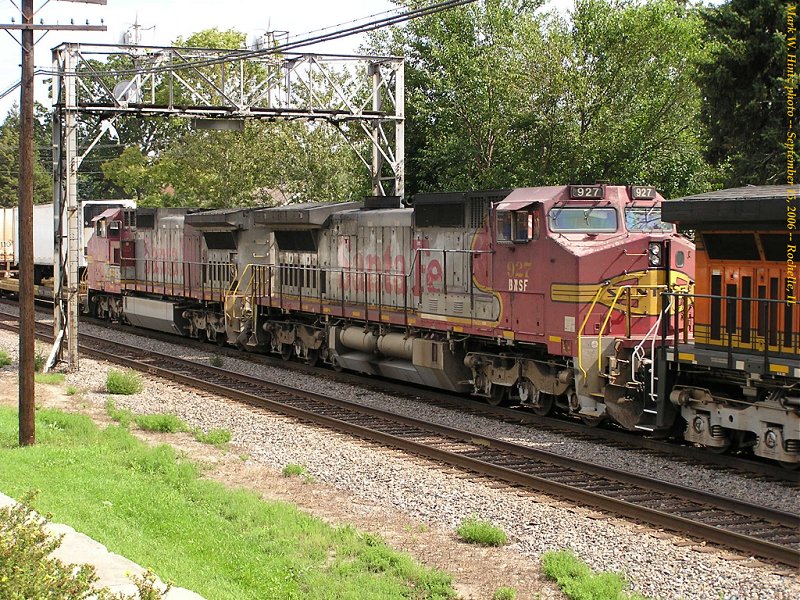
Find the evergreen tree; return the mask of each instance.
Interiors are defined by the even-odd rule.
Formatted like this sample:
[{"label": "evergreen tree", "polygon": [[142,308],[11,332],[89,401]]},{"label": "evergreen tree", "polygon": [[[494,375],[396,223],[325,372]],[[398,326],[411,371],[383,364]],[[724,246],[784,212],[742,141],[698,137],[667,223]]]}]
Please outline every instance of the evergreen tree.
[{"label": "evergreen tree", "polygon": [[784,110],[785,96],[783,73],[786,56],[784,30],[786,21],[786,4],[774,0],[731,0],[725,4],[703,10],[708,58],[701,64],[699,81],[703,94],[702,116],[709,134],[708,160],[725,169],[727,186],[779,183],[785,170],[783,142],[787,123]]}]

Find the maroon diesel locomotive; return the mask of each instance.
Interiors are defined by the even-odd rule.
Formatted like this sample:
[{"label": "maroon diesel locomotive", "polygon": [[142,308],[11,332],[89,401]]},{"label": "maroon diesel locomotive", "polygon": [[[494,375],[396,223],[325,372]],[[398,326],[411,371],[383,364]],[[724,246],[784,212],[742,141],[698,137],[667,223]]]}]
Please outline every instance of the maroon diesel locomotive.
[{"label": "maroon diesel locomotive", "polygon": [[287,359],[291,357],[477,395],[493,403],[516,401],[544,415],[557,407],[595,425],[608,417],[626,428],[668,432],[676,422],[675,406],[655,396],[652,364],[656,342],[674,326],[685,327],[681,319],[662,320],[661,294],[668,290],[688,290],[694,274],[694,245],[660,219],[661,196],[647,186],[576,185],[484,192],[419,194],[411,207],[401,207],[399,198],[369,198],[363,203],[289,205],[276,208],[202,211],[187,209],[111,209],[95,218],[95,236],[89,241],[85,311],[201,339],[226,341],[252,351],[277,352]]}]

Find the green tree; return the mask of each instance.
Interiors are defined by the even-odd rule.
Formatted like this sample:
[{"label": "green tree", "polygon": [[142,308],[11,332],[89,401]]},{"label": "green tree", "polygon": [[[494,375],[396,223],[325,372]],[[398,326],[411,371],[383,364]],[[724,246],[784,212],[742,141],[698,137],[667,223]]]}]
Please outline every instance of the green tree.
[{"label": "green tree", "polygon": [[[553,140],[558,149],[553,172],[546,174],[551,178],[556,174],[563,181],[590,181],[603,180],[624,183],[650,183],[669,196],[707,189],[715,176],[703,158],[704,146],[703,127],[699,120],[700,96],[695,80],[697,63],[701,58],[700,42],[701,24],[696,12],[670,0],[655,0],[644,3],[622,0],[577,0],[569,22],[555,17],[550,23],[545,50],[550,65],[561,64],[563,68],[553,85],[561,87],[542,122],[545,133],[554,131],[567,140]],[[528,55],[529,64],[535,65],[536,57]],[[536,87],[535,75],[528,83]]]},{"label": "green tree", "polygon": [[702,10],[708,55],[701,64],[699,81],[703,94],[702,116],[710,135],[708,158],[713,163],[726,169],[725,183],[730,186],[779,183],[785,170],[785,156],[781,141],[785,139],[786,119],[782,106],[785,102],[784,78],[786,47],[784,33],[787,4],[773,0],[731,0],[725,4],[707,7]]},{"label": "green tree", "polygon": [[[0,206],[9,207],[18,205],[19,175],[19,147],[20,125],[19,108],[15,105],[8,113],[5,120],[0,127]],[[35,108],[34,133],[34,204],[52,202],[52,159],[50,137],[50,114],[38,103]]]},{"label": "green tree", "polygon": [[[409,192],[512,186],[519,180],[516,171],[508,166],[518,163],[520,147],[514,133],[515,123],[523,114],[525,97],[520,95],[515,83],[521,68],[519,57],[527,43],[538,34],[540,21],[534,11],[543,3],[536,0],[489,0],[412,21],[385,34],[373,36],[370,43],[372,52],[406,56],[406,149],[407,185]],[[426,4],[417,0],[400,2],[413,8]]]},{"label": "green tree", "polygon": [[671,0],[655,0],[643,3],[632,0],[578,0],[573,11],[565,18],[555,13],[538,13],[540,2],[529,0],[488,0],[410,22],[388,34],[372,37],[372,51],[407,55],[407,161],[410,192],[586,182],[605,180],[624,183],[649,182],[670,195],[708,188],[715,175],[704,159],[703,129],[699,119],[700,95],[694,80],[701,44],[701,23],[695,12]]}]

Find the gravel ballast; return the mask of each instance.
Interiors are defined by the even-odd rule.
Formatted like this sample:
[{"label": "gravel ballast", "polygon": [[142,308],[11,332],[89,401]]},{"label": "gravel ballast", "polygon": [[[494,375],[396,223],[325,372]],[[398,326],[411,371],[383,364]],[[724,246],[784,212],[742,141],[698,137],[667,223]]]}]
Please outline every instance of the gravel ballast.
[{"label": "gravel ballast", "polygon": [[[623,572],[639,592],[654,598],[696,599],[737,598],[800,598],[800,583],[795,575],[777,573],[760,562],[715,551],[697,552],[694,543],[558,502],[503,488],[494,489],[450,471],[444,472],[431,463],[235,403],[147,378],[144,391],[134,396],[116,396],[117,405],[139,412],[173,412],[193,426],[230,429],[236,446],[256,460],[279,469],[291,462],[305,465],[314,478],[368,501],[388,506],[422,520],[453,528],[464,518],[474,514],[500,525],[509,535],[515,549],[536,559],[543,551],[570,548],[595,569]],[[644,473],[658,473],[665,479],[755,502],[770,498],[772,506],[800,513],[795,489],[776,483],[759,483],[745,477],[667,461],[590,442],[567,441],[557,435],[480,418],[364,390],[276,368],[262,366],[225,357],[224,368],[280,381],[286,385],[330,393],[366,404],[390,406],[397,411],[517,442]],[[81,372],[68,375],[68,383],[93,393],[87,395],[102,403],[107,365],[82,358]],[[207,362],[211,354],[136,337],[137,346]],[[82,325],[86,332],[125,342],[128,334]],[[17,336],[2,332],[0,344],[12,358],[16,357]]]}]

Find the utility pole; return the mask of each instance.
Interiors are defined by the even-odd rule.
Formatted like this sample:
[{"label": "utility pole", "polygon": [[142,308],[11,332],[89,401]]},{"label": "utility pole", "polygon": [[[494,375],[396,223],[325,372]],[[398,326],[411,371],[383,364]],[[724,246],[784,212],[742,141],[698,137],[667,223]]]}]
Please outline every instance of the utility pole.
[{"label": "utility pole", "polygon": [[[18,187],[19,203],[18,211],[20,252],[19,257],[19,307],[20,323],[19,346],[19,445],[24,446],[33,445],[35,441],[34,319],[33,209],[33,180],[34,160],[33,155],[34,81],[34,31],[29,27],[22,29],[22,66],[20,116],[19,175]],[[22,0],[22,25],[29,26],[33,25],[33,0]]]},{"label": "utility pole", "polygon": [[[3,24],[0,28],[8,30],[21,30],[22,63],[20,109],[19,177],[18,184],[19,205],[18,210],[19,246],[19,317],[20,323],[19,346],[19,445],[24,446],[34,445],[35,441],[35,401],[34,358],[35,326],[34,295],[33,225],[34,158],[33,151],[34,127],[34,30],[106,30],[105,26],[45,25],[33,25],[34,11],[33,0],[21,0],[21,25]],[[67,0],[98,4],[106,4],[106,0]]]}]

